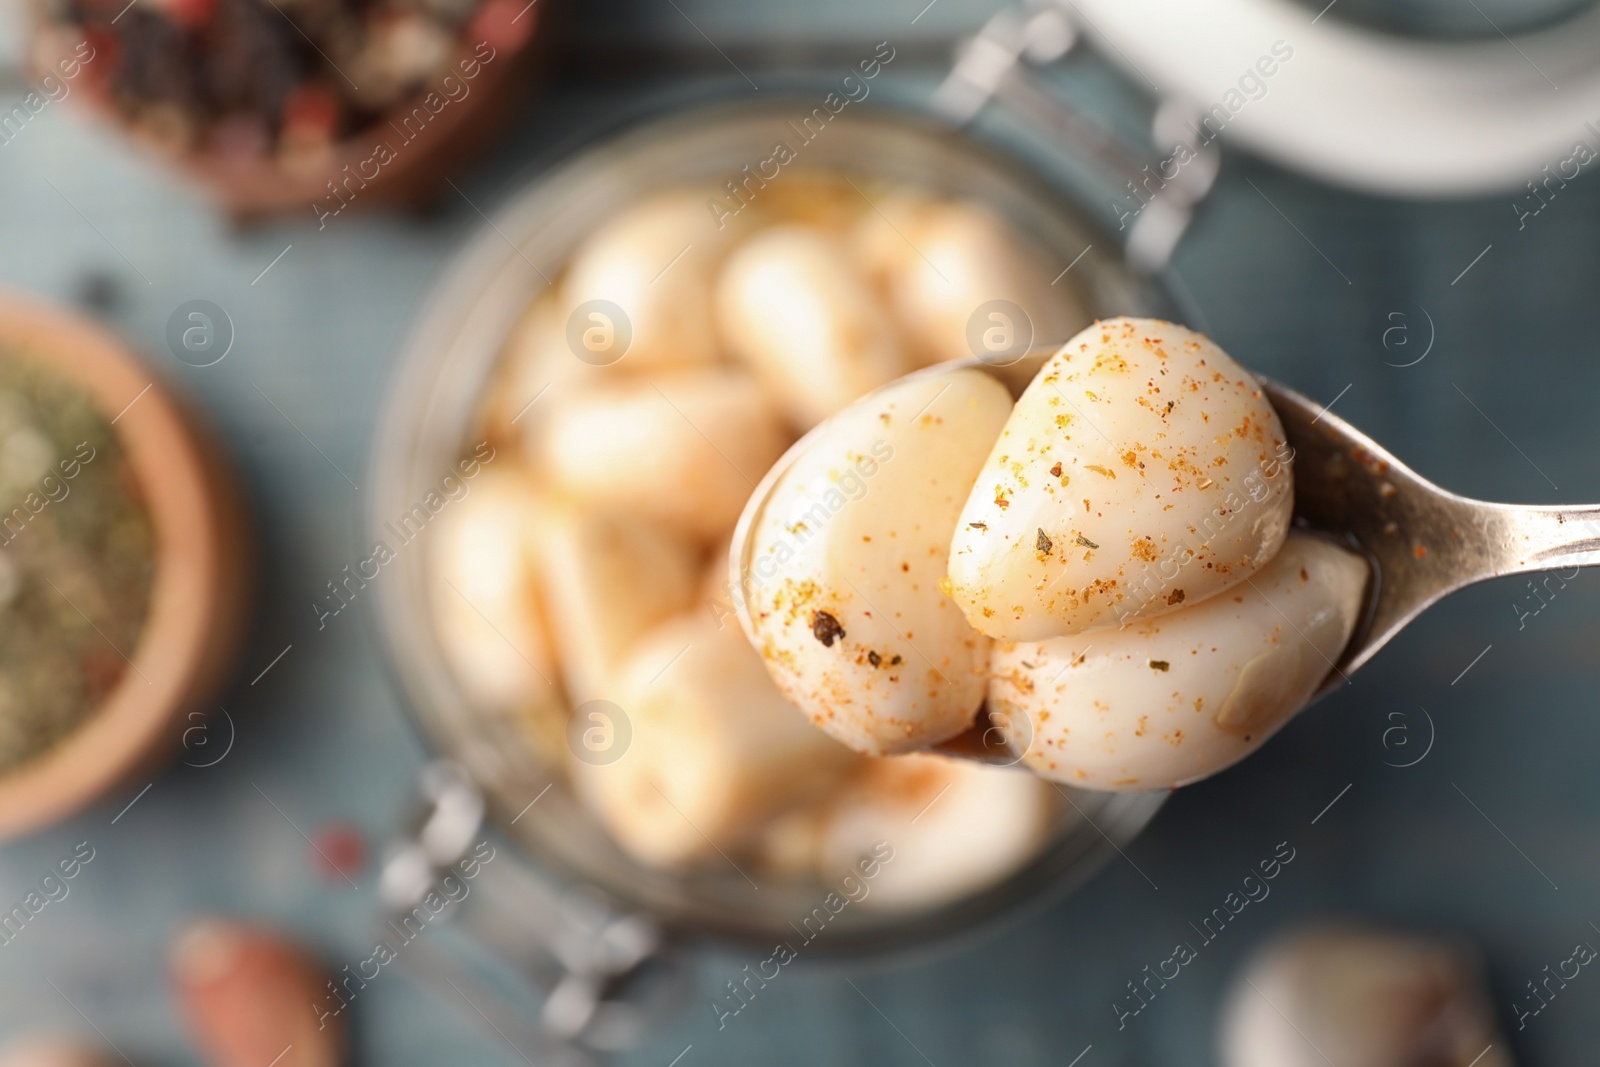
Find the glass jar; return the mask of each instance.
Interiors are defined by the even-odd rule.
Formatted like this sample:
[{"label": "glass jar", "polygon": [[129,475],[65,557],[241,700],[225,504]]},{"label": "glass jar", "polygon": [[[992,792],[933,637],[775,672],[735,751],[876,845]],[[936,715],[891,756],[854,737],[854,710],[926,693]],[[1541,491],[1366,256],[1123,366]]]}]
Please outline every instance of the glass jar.
[{"label": "glass jar", "polygon": [[[562,268],[576,244],[619,210],[660,189],[721,183],[769,156],[792,116],[807,114],[817,101],[797,97],[750,105],[715,104],[644,123],[578,153],[513,198],[455,259],[416,326],[375,445],[369,530],[374,537],[438,485],[463,452],[503,344],[529,302]],[[769,947],[823,899],[828,886],[763,879],[759,888],[730,868],[671,873],[637,864],[613,843],[599,821],[532,753],[519,722],[470,706],[444,660],[428,608],[424,552],[401,549],[376,587],[376,618],[404,698],[434,750],[462,765],[485,794],[490,819],[558,882],[597,888],[622,910],[648,915],[668,931]],[[797,169],[845,174],[978,201],[991,207],[1053,259],[1066,264],[1089,313],[1096,318],[1120,314],[1177,317],[1172,300],[1153,280],[1125,264],[1118,243],[1039,177],[987,144],[909,111],[857,104],[838,114],[821,134],[798,149]],[[1078,885],[1141,830],[1163,802],[1164,794],[1101,794],[1064,790],[1047,845],[1011,876],[959,900],[913,910],[844,909],[808,954],[855,955],[924,945],[1038,904]]]}]

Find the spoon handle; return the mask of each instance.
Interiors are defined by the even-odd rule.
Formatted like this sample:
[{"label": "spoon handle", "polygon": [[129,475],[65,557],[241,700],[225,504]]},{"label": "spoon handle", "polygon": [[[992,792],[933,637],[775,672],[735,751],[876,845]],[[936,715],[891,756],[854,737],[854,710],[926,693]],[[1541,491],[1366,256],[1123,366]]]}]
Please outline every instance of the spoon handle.
[{"label": "spoon handle", "polygon": [[1553,506],[1506,505],[1483,505],[1495,521],[1485,525],[1499,533],[1498,552],[1487,561],[1492,569],[1478,577],[1483,578],[1542,571],[1561,571],[1600,564],[1600,505]]}]

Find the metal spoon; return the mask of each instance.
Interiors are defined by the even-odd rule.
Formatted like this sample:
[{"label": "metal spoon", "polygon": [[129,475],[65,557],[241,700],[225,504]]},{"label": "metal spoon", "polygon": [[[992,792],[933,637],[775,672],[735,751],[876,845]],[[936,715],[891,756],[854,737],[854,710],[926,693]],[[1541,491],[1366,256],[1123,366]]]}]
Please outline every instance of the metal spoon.
[{"label": "metal spoon", "polygon": [[[1364,618],[1317,695],[1343,683],[1424,610],[1452,592],[1484,580],[1514,574],[1600,564],[1600,505],[1564,506],[1514,505],[1477,501],[1448,492],[1416,474],[1370,438],[1317,403],[1267,378],[1259,381],[1281,419],[1293,452],[1295,522],[1339,539],[1364,552],[1372,566]],[[1009,724],[993,722],[986,708],[968,731],[936,747],[938,752],[998,764],[1014,764],[1019,757],[1007,742]],[[1018,397],[1056,348],[1036,348],[1004,365],[990,358],[937,366],[918,373],[944,373],[956,366],[987,372]],[[747,507],[733,538],[729,557],[738,575],[749,574],[750,531],[761,507]],[[808,433],[767,473],[751,499],[765,503],[782,475],[813,438]],[[744,597],[737,597],[737,614],[747,636],[755,634]]]}]

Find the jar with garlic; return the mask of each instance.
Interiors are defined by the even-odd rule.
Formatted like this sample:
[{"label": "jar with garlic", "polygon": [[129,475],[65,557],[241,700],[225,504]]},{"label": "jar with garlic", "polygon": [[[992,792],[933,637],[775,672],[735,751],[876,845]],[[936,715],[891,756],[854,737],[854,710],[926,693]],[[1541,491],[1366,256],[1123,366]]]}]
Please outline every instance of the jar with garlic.
[{"label": "jar with garlic", "polygon": [[[1111,258],[1084,251],[1094,232],[1055,199],[957,137],[893,115],[842,117],[777,178],[754,190],[736,217],[709,209],[724,183],[782,127],[782,108],[735,108],[646,128],[574,161],[517,202],[465,256],[423,324],[384,439],[374,522],[387,521],[465,454],[493,455],[466,495],[441,510],[417,553],[402,553],[381,613],[401,677],[435,743],[467,765],[537,859],[673,923],[710,933],[762,937],[807,911],[879,845],[892,851],[868,897],[830,928],[828,952],[916,939],[1007,910],[1005,905],[1085,875],[1107,850],[1147,820],[1159,799],[1076,794],[1016,769],[978,766],[885,745],[861,753],[812,727],[741,634],[727,564],[728,538],[756,483],[800,435],[860,397],[914,370],[982,353],[998,307],[1007,339],[1063,340],[1110,306],[1163,309],[1162,296]],[[883,473],[904,461],[877,453],[870,428],[848,464],[814,472],[818,530],[795,526],[783,551],[814,552],[845,537],[871,538],[835,501],[897,491]],[[920,476],[934,485],[982,462],[982,451],[927,461]],[[886,644],[880,657],[863,647],[858,668],[888,678],[912,666]],[[924,567],[882,544],[883,565]]]}]

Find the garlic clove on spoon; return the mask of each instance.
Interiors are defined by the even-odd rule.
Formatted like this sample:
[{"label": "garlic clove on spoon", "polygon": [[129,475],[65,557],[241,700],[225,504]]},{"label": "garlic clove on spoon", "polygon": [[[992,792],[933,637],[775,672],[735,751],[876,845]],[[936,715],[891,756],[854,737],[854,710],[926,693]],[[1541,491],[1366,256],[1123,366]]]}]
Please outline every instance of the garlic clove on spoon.
[{"label": "garlic clove on spoon", "polygon": [[977,370],[925,373],[894,383],[840,412],[799,446],[804,450],[783,473],[751,525],[746,574],[738,575],[758,649],[780,688],[817,726],[856,751],[882,756],[931,746],[970,726],[984,698],[989,641],[972,628],[943,590],[950,533],[984,456],[1012,409],[1011,397],[1000,384]]},{"label": "garlic clove on spoon", "polygon": [[1255,751],[1305,704],[1331,671],[1357,622],[1370,569],[1363,558],[1320,537],[1297,532],[1255,577],[1201,603],[1117,629],[1034,642],[997,643],[991,657],[990,709],[1006,717],[1013,736],[1026,742],[1022,763],[1039,775],[1074,786],[1102,791],[1141,791],[1182,786],[1222,770]]},{"label": "garlic clove on spoon", "polygon": [[949,568],[953,596],[975,628],[997,639],[1026,642],[1113,626],[1202,602],[1259,570],[1282,545],[1292,512],[1292,482],[1283,427],[1254,377],[1203,335],[1161,320],[1119,318],[1097,323],[1078,334],[1049,359],[1024,392],[985,462],[954,531]]}]

